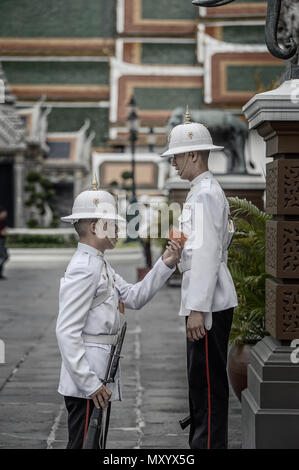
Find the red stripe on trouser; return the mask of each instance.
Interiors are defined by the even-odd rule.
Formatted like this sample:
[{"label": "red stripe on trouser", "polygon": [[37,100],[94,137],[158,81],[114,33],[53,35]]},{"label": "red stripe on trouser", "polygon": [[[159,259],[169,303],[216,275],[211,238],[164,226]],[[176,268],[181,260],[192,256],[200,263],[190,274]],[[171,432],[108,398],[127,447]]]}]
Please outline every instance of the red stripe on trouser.
[{"label": "red stripe on trouser", "polygon": [[85,422],[84,433],[82,447],[83,447],[86,436],[87,431],[88,427],[89,410],[89,400],[87,400],[86,409],[86,417]]},{"label": "red stripe on trouser", "polygon": [[210,449],[210,445],[211,427],[211,398],[210,379],[209,370],[208,351],[208,332],[206,332],[205,338],[205,342],[206,362],[206,370],[207,376],[208,396],[208,439],[207,448]]}]

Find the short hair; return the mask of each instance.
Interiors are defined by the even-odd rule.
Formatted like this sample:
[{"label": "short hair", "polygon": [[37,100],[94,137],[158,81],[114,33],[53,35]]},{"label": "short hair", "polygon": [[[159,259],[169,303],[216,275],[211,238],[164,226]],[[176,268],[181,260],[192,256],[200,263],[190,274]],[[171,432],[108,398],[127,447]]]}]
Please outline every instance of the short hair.
[{"label": "short hair", "polygon": [[75,224],[74,222],[74,227],[79,237],[85,237],[88,233],[88,229],[89,225],[93,222],[97,222],[98,219],[79,219]]},{"label": "short hair", "polygon": [[208,161],[209,156],[210,152],[210,150],[201,150],[203,151],[199,151],[200,156],[203,163],[207,163]]},{"label": "short hair", "polygon": [[200,159],[202,162],[207,164],[210,152],[210,150],[199,150],[195,151],[189,152],[189,154],[191,153],[195,155],[199,155]]}]

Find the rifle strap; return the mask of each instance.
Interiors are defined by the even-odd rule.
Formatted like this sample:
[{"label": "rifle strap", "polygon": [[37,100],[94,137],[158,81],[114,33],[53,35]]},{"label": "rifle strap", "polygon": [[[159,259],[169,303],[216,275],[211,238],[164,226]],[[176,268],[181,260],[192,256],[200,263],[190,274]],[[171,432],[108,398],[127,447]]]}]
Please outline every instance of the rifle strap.
[{"label": "rifle strap", "polygon": [[114,292],[113,280],[111,274],[110,276],[109,271],[107,267],[107,263],[105,259],[103,257],[102,259],[104,264],[105,270],[106,275],[108,280],[107,290],[98,295],[99,296],[94,297],[92,304],[90,308],[92,309],[97,307],[104,303]]}]

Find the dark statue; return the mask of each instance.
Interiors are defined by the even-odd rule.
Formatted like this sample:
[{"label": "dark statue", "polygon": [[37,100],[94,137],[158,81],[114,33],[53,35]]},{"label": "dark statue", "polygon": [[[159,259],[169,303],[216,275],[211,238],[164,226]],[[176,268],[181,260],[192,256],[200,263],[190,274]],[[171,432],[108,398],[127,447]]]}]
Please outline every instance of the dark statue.
[{"label": "dark statue", "polygon": [[[245,144],[248,137],[248,129],[246,123],[242,121],[237,117],[226,111],[220,110],[190,110],[191,122],[198,122],[206,126],[209,130],[212,136],[214,144],[224,146],[224,152],[228,159],[227,169],[227,173],[240,174],[247,174],[244,151]],[[168,122],[167,136],[174,126],[184,123],[185,109],[181,107],[177,107],[173,112]]]},{"label": "dark statue", "polygon": [[[277,35],[278,39],[282,44],[286,43],[291,36],[295,40],[296,44],[299,44],[299,4],[298,0],[284,0],[282,3]],[[290,60],[291,63],[297,65],[299,64],[299,60],[298,47],[295,54]]]},{"label": "dark statue", "polygon": [[[293,26],[289,27],[289,35],[286,37],[279,37],[279,24],[282,0],[267,0],[267,11],[265,31],[265,41],[269,51],[275,57],[286,60],[297,58],[297,53],[298,29],[296,34],[293,33]],[[215,7],[227,4],[232,2],[235,0],[194,0],[191,2],[195,5],[205,7]],[[291,18],[293,15],[289,13],[299,9],[297,5],[298,1],[294,0],[286,0],[283,4],[283,13],[285,9],[288,9],[288,14],[289,18],[288,23],[292,23]],[[278,39],[283,39],[283,45],[279,45]]]}]

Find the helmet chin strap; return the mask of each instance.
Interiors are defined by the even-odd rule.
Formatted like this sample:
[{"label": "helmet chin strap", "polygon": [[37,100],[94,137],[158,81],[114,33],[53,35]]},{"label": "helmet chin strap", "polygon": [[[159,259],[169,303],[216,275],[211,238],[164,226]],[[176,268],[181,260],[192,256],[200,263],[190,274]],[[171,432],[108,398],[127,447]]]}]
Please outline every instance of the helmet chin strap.
[{"label": "helmet chin strap", "polygon": [[188,152],[186,153],[184,158],[185,158],[182,168],[180,170],[180,175],[182,174],[186,166],[188,161],[189,155],[190,152]]}]

